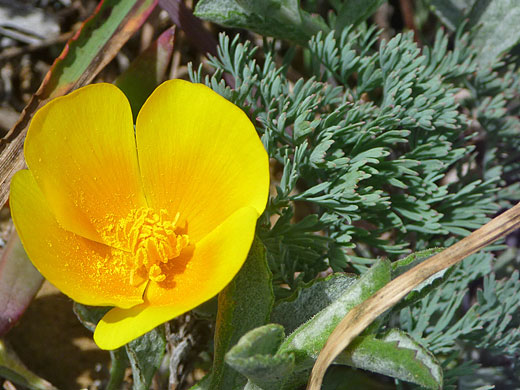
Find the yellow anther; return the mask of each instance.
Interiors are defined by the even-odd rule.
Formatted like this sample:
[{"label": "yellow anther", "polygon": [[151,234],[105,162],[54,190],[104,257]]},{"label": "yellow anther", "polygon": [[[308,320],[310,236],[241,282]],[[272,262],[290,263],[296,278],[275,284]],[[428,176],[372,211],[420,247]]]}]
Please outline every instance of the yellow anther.
[{"label": "yellow anther", "polygon": [[161,209],[158,213],[149,208],[133,209],[126,218],[122,218],[115,224],[108,225],[104,233],[105,240],[112,246],[129,251],[134,255],[133,263],[128,266],[131,267],[130,283],[136,285],[143,281],[137,275],[142,276],[156,282],[163,282],[167,277],[162,271],[161,264],[166,264],[170,260],[180,255],[181,251],[189,245],[189,235],[176,233],[179,213],[172,220],[166,211]]},{"label": "yellow anther", "polygon": [[149,279],[154,281],[156,282],[160,282],[164,281],[166,277],[164,273],[163,275],[161,268],[157,265],[153,265],[149,270]]}]

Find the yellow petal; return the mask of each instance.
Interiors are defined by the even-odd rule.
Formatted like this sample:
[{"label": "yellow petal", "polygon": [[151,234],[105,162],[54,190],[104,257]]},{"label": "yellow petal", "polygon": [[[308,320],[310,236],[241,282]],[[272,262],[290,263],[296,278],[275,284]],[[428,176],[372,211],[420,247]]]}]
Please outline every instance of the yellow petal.
[{"label": "yellow petal", "polygon": [[168,277],[173,277],[173,283],[165,281],[160,283],[150,282],[145,294],[145,303],[130,309],[113,309],[105,315],[96,328],[94,339],[98,346],[103,349],[115,349],[151,330],[162,323],[188,311],[215,296],[229,283],[239,270],[246,258],[253,239],[256,222],[258,215],[256,210],[251,207],[241,208],[199,242],[188,257],[181,257],[171,260],[172,266],[168,271]]},{"label": "yellow petal", "polygon": [[266,204],[268,193],[269,172],[267,155],[253,125],[243,111],[204,85],[178,80],[172,80],[164,83],[157,88],[142,107],[137,119],[136,132],[139,160],[143,182],[149,206],[155,209],[167,209],[170,215],[180,214],[179,225],[186,223],[190,240],[198,241],[238,209],[249,206],[262,213]]},{"label": "yellow petal", "polygon": [[131,307],[144,301],[142,297],[146,284],[134,288],[129,282],[129,267],[125,266],[127,261],[131,261],[128,254],[82,237],[63,229],[52,214],[44,197],[30,171],[22,170],[14,175],[11,183],[10,206],[14,223],[28,256],[41,274],[64,293],[76,301],[87,305]]},{"label": "yellow petal", "polygon": [[146,206],[146,202],[140,180],[132,118],[130,106],[124,94],[114,86],[109,84],[95,84],[80,89],[66,96],[55,99],[38,111],[32,120],[25,143],[25,156],[27,164],[44,195],[50,208],[58,221],[65,229],[102,243],[100,233],[106,225],[127,216],[131,209]]}]

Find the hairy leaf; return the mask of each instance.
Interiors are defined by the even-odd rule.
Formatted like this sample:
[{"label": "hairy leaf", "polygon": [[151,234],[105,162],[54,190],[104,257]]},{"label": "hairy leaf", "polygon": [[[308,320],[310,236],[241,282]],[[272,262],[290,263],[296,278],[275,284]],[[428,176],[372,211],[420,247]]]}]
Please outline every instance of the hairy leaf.
[{"label": "hairy leaf", "polygon": [[492,0],[488,1],[476,0],[432,0],[432,4],[437,13],[440,17],[450,28],[455,29],[467,19],[470,26],[477,26],[478,28],[472,43],[479,48],[477,58],[481,66],[488,66],[497,60],[496,59],[505,53],[520,41],[520,32],[517,27],[517,22],[520,17],[520,6],[518,2],[514,0]]},{"label": "hairy leaf", "polygon": [[279,353],[294,353],[296,358],[297,370],[305,369],[311,367],[319,352],[325,344],[329,336],[348,311],[365,300],[390,281],[390,262],[387,260],[380,260],[341,294],[334,302],[322,310],[308,321],[299,327],[284,341],[279,350]]},{"label": "hairy leaf", "polygon": [[132,368],[133,378],[133,390],[148,390],[154,375],[161,363],[166,349],[166,341],[164,327],[160,326],[127,344],[125,348]]},{"label": "hairy leaf", "polygon": [[[446,281],[452,273],[454,269],[453,267],[444,269],[435,274],[417,286],[397,305],[395,309],[398,310],[415,302],[425,296]],[[434,248],[416,252],[405,258],[392,263],[392,278],[397,277],[410,269],[434,255],[440,252],[444,248]]]},{"label": "hairy leaf", "polygon": [[263,389],[272,390],[279,388],[292,373],[294,369],[294,356],[291,354],[275,354],[286,335],[282,326],[274,324],[270,324],[255,329],[249,332],[241,338],[237,344],[226,355],[226,362],[232,367],[248,378],[250,382]]},{"label": "hairy leaf", "polygon": [[319,279],[299,288],[292,296],[277,302],[271,314],[271,321],[283,325],[287,333],[291,333],[298,327],[341,296],[342,293],[356,281],[357,277],[337,273],[331,275],[324,279]]},{"label": "hairy leaf", "polygon": [[442,381],[443,375],[441,366],[433,355],[425,348],[404,332],[396,329],[392,329],[379,338],[372,335],[357,337],[348,348],[336,358],[335,363],[346,364],[350,366],[367,370],[417,384],[432,389],[442,389]]},{"label": "hairy leaf", "polygon": [[328,27],[319,16],[312,15],[301,9],[298,0],[200,0],[195,9],[195,16],[229,27],[250,29],[260,34],[279,38],[292,40],[301,44],[305,44],[311,36],[322,30],[328,31]]},{"label": "hairy leaf", "polygon": [[352,25],[357,25],[370,17],[385,0],[350,0],[343,2],[341,7],[338,10],[338,14],[336,20],[335,29],[338,31],[342,31],[346,27]]},{"label": "hairy leaf", "polygon": [[86,328],[93,333],[98,323],[101,319],[111,308],[107,307],[89,306],[74,302],[73,310],[79,320]]}]

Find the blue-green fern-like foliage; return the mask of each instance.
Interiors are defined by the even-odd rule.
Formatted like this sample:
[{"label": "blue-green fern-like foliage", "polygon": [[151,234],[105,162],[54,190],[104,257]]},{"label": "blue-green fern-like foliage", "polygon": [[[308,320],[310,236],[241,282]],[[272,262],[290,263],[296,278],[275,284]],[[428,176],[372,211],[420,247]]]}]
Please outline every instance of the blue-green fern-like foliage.
[{"label": "blue-green fern-like foliage", "polygon": [[[520,122],[518,118],[520,83],[516,68],[501,61],[486,69],[478,68],[468,34],[459,30],[452,38],[440,29],[433,45],[419,49],[411,33],[397,35],[389,41],[380,41],[377,29],[361,26],[314,36],[308,44],[302,64],[296,61],[294,47],[281,50],[277,41],[265,40],[261,48],[238,36],[232,40],[221,34],[218,56],[210,58],[209,63],[214,69],[212,76],[203,76],[202,67],[189,71],[192,81],[205,83],[248,113],[258,130],[270,158],[274,181],[266,211],[259,221],[258,233],[266,248],[277,298],[282,298],[328,269],[364,273],[377,257],[384,256],[394,260],[413,251],[449,245],[485,223],[496,213],[520,199]],[[470,351],[481,350],[504,356],[517,356],[520,352],[520,284],[517,273],[504,280],[495,277],[495,254],[504,250],[503,244],[465,259],[441,286],[410,306],[394,310],[384,320],[405,330],[444,361],[447,388],[456,385],[461,377],[475,373],[479,366],[470,363]],[[501,270],[509,269],[516,256],[511,254],[500,263]],[[232,89],[223,79],[225,72],[235,80]]]}]

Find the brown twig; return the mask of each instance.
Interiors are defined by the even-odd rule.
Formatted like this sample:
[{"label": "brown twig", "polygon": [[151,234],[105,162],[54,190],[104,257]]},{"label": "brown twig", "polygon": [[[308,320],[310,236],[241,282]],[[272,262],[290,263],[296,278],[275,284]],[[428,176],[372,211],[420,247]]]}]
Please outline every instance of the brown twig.
[{"label": "brown twig", "polygon": [[459,262],[465,258],[520,227],[520,203],[489,222],[465,238],[448,248],[430,258],[401,275],[389,283],[370,298],[352,309],[342,320],[330,335],[314,366],[308,383],[307,390],[319,390],[326,370],[338,355],[342,351],[370,324],[380,315],[393,306],[402,298],[418,285],[433,275]]}]

